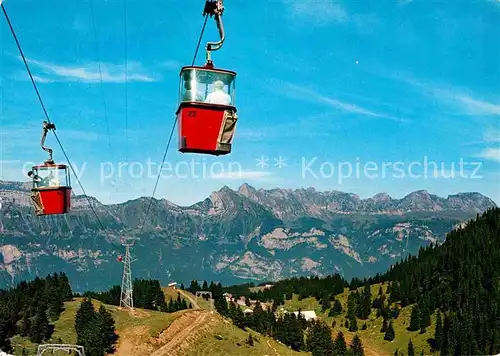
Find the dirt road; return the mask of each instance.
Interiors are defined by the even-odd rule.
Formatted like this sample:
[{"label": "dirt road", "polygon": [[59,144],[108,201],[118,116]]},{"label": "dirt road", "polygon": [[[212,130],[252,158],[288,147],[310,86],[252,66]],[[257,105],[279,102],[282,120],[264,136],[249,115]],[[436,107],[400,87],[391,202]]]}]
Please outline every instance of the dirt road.
[{"label": "dirt road", "polygon": [[200,309],[199,305],[198,304],[195,299],[194,299],[182,290],[180,289],[178,289],[178,292],[183,296],[189,300],[191,304],[193,309]]},{"label": "dirt road", "polygon": [[183,355],[183,346],[188,346],[198,336],[202,329],[209,328],[208,324],[211,318],[211,314],[206,311],[193,310],[192,312],[186,313],[179,318],[166,330],[161,334],[158,341],[162,343],[166,341],[166,344],[165,344],[154,352],[149,355],[151,356],[170,356]]}]

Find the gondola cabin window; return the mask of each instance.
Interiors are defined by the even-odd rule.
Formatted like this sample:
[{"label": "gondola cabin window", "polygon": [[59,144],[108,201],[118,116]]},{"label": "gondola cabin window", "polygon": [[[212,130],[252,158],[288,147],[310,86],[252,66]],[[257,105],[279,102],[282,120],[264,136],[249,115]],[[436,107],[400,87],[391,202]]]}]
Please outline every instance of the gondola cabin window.
[{"label": "gondola cabin window", "polygon": [[230,72],[189,67],[182,70],[181,76],[179,96],[179,104],[183,102],[195,102],[221,105],[232,106],[236,106],[235,101],[235,75]]},{"label": "gondola cabin window", "polygon": [[33,167],[33,188],[37,189],[50,188],[65,187],[69,186],[69,173],[65,165],[57,165],[53,166],[43,166]]}]

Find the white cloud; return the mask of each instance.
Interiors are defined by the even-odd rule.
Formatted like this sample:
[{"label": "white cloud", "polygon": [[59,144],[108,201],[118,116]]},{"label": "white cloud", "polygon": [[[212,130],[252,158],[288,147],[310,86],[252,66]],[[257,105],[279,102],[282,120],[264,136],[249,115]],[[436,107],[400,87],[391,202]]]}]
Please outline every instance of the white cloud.
[{"label": "white cloud", "polygon": [[420,89],[424,94],[441,101],[460,110],[460,114],[480,116],[500,115],[500,100],[496,103],[491,103],[486,100],[478,98],[476,94],[472,93],[468,90],[455,88],[449,85],[441,85],[427,82],[423,82],[412,77],[411,75],[399,73],[393,73],[386,75],[389,77],[404,82]]},{"label": "white cloud", "polygon": [[259,181],[272,179],[272,173],[265,171],[233,171],[235,172],[229,171],[231,172],[223,172],[211,175],[210,178],[214,179],[227,180],[255,180]]},{"label": "white cloud", "polygon": [[463,95],[456,93],[451,92],[444,94],[448,97],[461,103],[467,110],[469,114],[474,115],[500,115],[500,104],[493,104],[486,101],[476,99],[469,96]]},{"label": "white cloud", "polygon": [[285,94],[294,98],[328,105],[329,106],[343,111],[372,117],[383,118],[402,122],[406,122],[407,120],[380,113],[375,112],[351,103],[341,101],[335,98],[316,93],[316,91],[300,86],[286,82],[282,84]]},{"label": "white cloud", "polygon": [[486,148],[477,156],[484,159],[486,159],[500,162],[500,148]]},{"label": "white cloud", "polygon": [[[35,66],[43,72],[44,76],[37,76],[40,82],[69,81],[90,82],[88,83],[100,82],[101,78],[99,71],[98,63],[94,62],[87,63],[83,65],[60,65],[42,61],[26,59],[27,61]],[[103,82],[120,83],[125,82],[125,64],[101,63],[102,78]],[[127,81],[132,82],[152,82],[157,81],[161,79],[148,73],[141,63],[135,62],[127,62]]]},{"label": "white cloud", "polygon": [[179,70],[183,67],[182,63],[176,60],[167,60],[162,62],[158,65],[167,69],[174,70]]},{"label": "white cloud", "polygon": [[346,11],[336,0],[303,0],[299,1],[293,0],[283,0],[283,2],[287,7],[288,12],[291,18],[295,20],[301,20],[307,17],[314,21],[315,26],[325,25],[331,22],[343,22],[347,20],[348,16]]}]

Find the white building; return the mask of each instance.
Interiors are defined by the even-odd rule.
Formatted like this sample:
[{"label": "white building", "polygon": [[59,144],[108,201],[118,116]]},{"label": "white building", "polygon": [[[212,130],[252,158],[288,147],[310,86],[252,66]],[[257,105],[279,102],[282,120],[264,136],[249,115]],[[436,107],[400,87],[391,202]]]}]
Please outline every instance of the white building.
[{"label": "white building", "polygon": [[[306,321],[313,320],[317,319],[317,315],[316,315],[315,311],[301,311],[301,316],[304,317]],[[297,311],[293,313],[298,317],[298,311]]]},{"label": "white building", "polygon": [[175,282],[171,282],[173,283],[169,283],[168,286],[170,288],[176,289],[176,287],[177,283]]}]

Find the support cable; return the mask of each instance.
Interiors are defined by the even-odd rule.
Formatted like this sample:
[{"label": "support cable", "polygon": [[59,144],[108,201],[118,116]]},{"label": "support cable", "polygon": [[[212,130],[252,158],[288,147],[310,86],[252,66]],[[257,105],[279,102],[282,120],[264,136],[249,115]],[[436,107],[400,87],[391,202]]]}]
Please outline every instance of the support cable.
[{"label": "support cable", "polygon": [[[140,225],[141,229],[140,233],[142,234],[146,220],[150,210],[159,181],[161,174],[162,169],[166,158],[167,154],[173,135],[174,131],[177,121],[177,117],[176,117],[173,124],[170,135],[167,142],[159,172],[158,173],[155,185],[147,208],[144,217],[142,224]],[[194,55],[191,66],[193,66],[195,62],[206,25],[208,17],[208,13],[205,17],[204,23],[200,34]]]},{"label": "support cable", "polygon": [[127,0],[124,0],[124,37],[125,59],[124,63],[125,71],[125,159],[128,163],[128,54],[127,31]]},{"label": "support cable", "polygon": [[[39,100],[45,115],[49,124],[52,123],[50,119],[42,99],[28,65],[25,57],[12,25],[5,9],[3,3],[1,6],[4,14],[16,43],[25,65]],[[89,205],[95,216],[103,232],[108,236],[104,227],[95,210],[80,181],[68,156],[65,151],[63,146],[59,138],[54,130],[52,130],[57,141],[72,171],[75,176],[80,187],[89,204]]]},{"label": "support cable", "polygon": [[105,116],[106,128],[108,139],[108,143],[110,156],[112,156],[112,149],[110,133],[109,121],[107,111],[107,105],[104,92],[103,80],[100,55],[99,49],[97,32],[96,27],[95,17],[93,5],[93,0],[90,0],[90,7],[93,26],[94,37],[96,54],[100,79],[101,94],[103,103],[104,115]]}]

